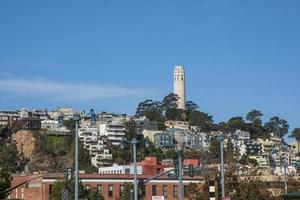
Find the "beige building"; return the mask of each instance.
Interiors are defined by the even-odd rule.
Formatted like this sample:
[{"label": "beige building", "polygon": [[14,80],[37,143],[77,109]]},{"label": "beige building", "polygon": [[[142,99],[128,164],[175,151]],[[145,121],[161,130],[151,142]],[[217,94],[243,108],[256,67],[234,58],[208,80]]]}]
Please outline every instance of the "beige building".
[{"label": "beige building", "polygon": [[166,129],[167,128],[169,129],[172,128],[184,130],[188,130],[189,128],[189,122],[181,121],[169,121],[171,120],[165,122]]},{"label": "beige building", "polygon": [[148,138],[149,140],[150,141],[154,143],[154,138],[155,134],[159,133],[163,133],[163,131],[155,130],[143,130],[143,133],[142,131],[144,138]]}]

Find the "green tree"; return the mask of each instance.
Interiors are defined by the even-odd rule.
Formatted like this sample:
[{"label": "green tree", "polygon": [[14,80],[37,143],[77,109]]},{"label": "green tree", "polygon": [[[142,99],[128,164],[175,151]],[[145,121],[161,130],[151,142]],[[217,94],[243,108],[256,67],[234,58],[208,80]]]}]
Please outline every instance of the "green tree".
[{"label": "green tree", "polygon": [[[132,156],[131,145],[130,145],[126,143],[125,142],[124,147],[126,148],[122,149],[118,146],[110,145],[108,147],[113,157],[113,162],[119,164],[119,165],[128,164],[132,162]],[[137,149],[137,151],[141,150],[139,149]],[[136,153],[139,154],[138,152]]]},{"label": "green tree", "polygon": [[0,167],[2,167],[7,169],[13,173],[23,171],[27,161],[24,157],[23,154],[18,151],[15,141],[11,139],[11,134],[10,130],[7,130],[7,132],[5,131],[8,135],[3,136],[0,141]]},{"label": "green tree", "polygon": [[220,158],[220,142],[217,138],[213,137],[212,136],[210,143],[209,150],[212,155],[213,158]]},{"label": "green tree", "polygon": [[6,198],[9,194],[8,195],[7,191],[11,186],[11,176],[9,170],[6,169],[0,166],[0,199],[6,199]]},{"label": "green tree", "polygon": [[225,154],[225,158],[227,162],[227,164],[232,164],[234,161],[235,157],[235,153],[233,144],[231,140],[232,139],[228,139],[228,141],[226,147]]},{"label": "green tree", "polygon": [[175,108],[168,108],[165,113],[165,116],[166,120],[170,120],[181,121],[186,120],[183,118],[187,118],[185,117],[186,115],[184,110],[182,110]]},{"label": "green tree", "polygon": [[[61,193],[63,189],[65,189],[69,188],[69,193],[68,198],[70,199],[74,199],[74,180],[71,181],[71,184],[69,183],[64,179],[58,181],[52,186],[51,191],[49,198],[51,200],[61,200]],[[94,200],[104,200],[103,196],[98,192],[96,188],[85,189],[85,188],[80,180],[78,187],[79,195],[79,199]]]},{"label": "green tree", "polygon": [[161,109],[149,109],[151,110],[147,110],[142,113],[143,114],[141,115],[146,117],[151,121],[157,122],[158,126],[159,129],[161,130],[165,130],[166,126],[165,128],[165,120]]},{"label": "green tree", "polygon": [[129,121],[125,123],[126,134],[125,137],[128,142],[130,140],[137,137],[136,128],[137,128],[136,125],[135,121],[131,119],[130,121],[129,119]]},{"label": "green tree", "polygon": [[295,128],[297,129],[294,129],[291,135],[291,137],[295,139],[297,141],[298,149],[298,155],[300,152],[300,145],[299,147],[300,141],[300,128]]},{"label": "green tree", "polygon": [[165,158],[167,159],[171,159],[175,160],[177,157],[177,153],[175,149],[170,149],[166,151],[165,154]]},{"label": "green tree", "polygon": [[207,113],[206,113],[199,111],[189,111],[187,117],[190,124],[190,126],[196,126],[200,127],[201,131],[208,131],[212,130],[214,126],[212,116],[211,116]]},{"label": "green tree", "polygon": [[10,136],[11,138],[12,132],[8,127],[3,127],[2,129],[1,127],[0,134],[0,142],[5,140],[9,138]]},{"label": "green tree", "polygon": [[268,139],[270,138],[270,134],[267,132],[265,130],[262,125],[262,121],[261,118],[263,115],[261,111],[257,110],[254,109],[247,114],[246,119],[246,120],[250,122],[245,124],[245,130],[249,132],[250,132],[251,139],[255,139],[259,138]]},{"label": "green tree", "polygon": [[247,165],[248,163],[248,161],[249,157],[245,154],[243,154],[239,161],[239,163],[243,165]]},{"label": "green tree", "polygon": [[255,109],[251,111],[247,114],[246,119],[246,120],[251,122],[252,124],[254,121],[258,121],[257,120],[261,122],[261,118],[263,115],[261,111],[257,110],[256,111]]},{"label": "green tree", "polygon": [[156,147],[150,140],[149,142],[149,146],[146,150],[145,148],[146,152],[145,150],[145,156],[150,156],[157,157],[158,160],[161,160],[166,158],[164,153],[161,148]]},{"label": "green tree", "polygon": [[98,188],[91,187],[93,188],[89,189],[89,191],[88,191],[86,199],[89,200],[104,200],[104,198],[99,192],[97,189]]},{"label": "green tree", "polygon": [[243,155],[239,161],[240,164],[244,165],[248,165],[250,164],[254,166],[255,167],[257,167],[259,164],[257,160],[255,159],[249,158],[249,156],[245,154],[243,154]]},{"label": "green tree", "polygon": [[277,116],[275,116],[271,118],[269,122],[265,123],[264,128],[268,131],[274,133],[277,137],[282,138],[288,133],[289,127],[289,126],[286,120],[282,119],[281,119]]},{"label": "green tree", "polygon": [[245,130],[246,124],[242,117],[234,117],[230,119],[227,123],[227,127],[234,130]]},{"label": "green tree", "polygon": [[246,126],[245,130],[251,133],[250,134],[251,139],[258,139],[256,138],[269,139],[270,137],[269,131],[268,133],[263,127],[262,128],[261,121],[257,120],[256,120],[252,123],[246,124]]},{"label": "green tree", "polygon": [[195,103],[192,101],[187,101],[186,104],[186,110],[191,111],[193,111],[198,110],[199,106]]},{"label": "green tree", "polygon": [[[79,167],[80,170],[85,170],[86,172],[90,172],[90,173],[94,172],[98,172],[98,169],[94,166],[92,165],[91,160],[91,156],[89,150],[85,149],[83,145],[83,144],[80,143],[79,146],[79,155],[78,159]],[[75,152],[74,150],[73,152]]]},{"label": "green tree", "polygon": [[177,95],[173,93],[171,93],[169,94],[163,98],[162,105],[163,109],[166,110],[172,108],[173,108],[177,109],[178,107],[178,101],[180,97]]},{"label": "green tree", "polygon": [[161,105],[162,103],[158,101],[155,101],[148,99],[144,101],[139,103],[137,108],[136,111],[136,116],[141,116],[145,111],[150,110],[157,109],[161,109]]},{"label": "green tree", "polygon": [[120,195],[118,200],[131,200],[131,190],[133,190],[133,184],[129,183],[125,183],[122,187],[123,187],[121,191],[120,190]]}]

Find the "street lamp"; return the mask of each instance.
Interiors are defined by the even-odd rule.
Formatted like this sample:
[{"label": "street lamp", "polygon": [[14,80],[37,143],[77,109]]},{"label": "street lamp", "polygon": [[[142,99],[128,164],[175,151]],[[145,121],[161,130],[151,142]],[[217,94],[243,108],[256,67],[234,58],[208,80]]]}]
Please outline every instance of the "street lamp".
[{"label": "street lamp", "polygon": [[222,199],[225,198],[225,191],[224,176],[224,137],[223,132],[218,138],[218,139],[220,142],[221,159],[221,183],[222,195]]},{"label": "street lamp", "polygon": [[288,187],[287,172],[287,168],[288,166],[286,162],[284,165],[284,194],[286,195],[288,191]]},{"label": "street lamp", "polygon": [[137,155],[136,151],[136,147],[138,143],[144,142],[146,148],[150,147],[149,146],[149,143],[147,138],[145,138],[139,141],[135,138],[134,138],[130,141],[122,140],[120,145],[121,149],[124,149],[125,147],[124,143],[126,142],[133,146],[133,154],[134,170],[134,200],[138,200],[138,189],[137,172],[137,163],[136,159]]},{"label": "street lamp", "polygon": [[183,148],[182,144],[178,143],[176,146],[176,150],[178,154],[178,168],[179,184],[179,200],[183,200],[183,187],[182,172],[182,158]]},{"label": "street lamp", "polygon": [[74,199],[77,200],[78,200],[78,175],[78,154],[78,148],[79,144],[78,137],[78,132],[79,124],[80,120],[86,117],[91,116],[91,125],[94,126],[96,122],[96,115],[93,109],[92,108],[88,114],[84,116],[79,116],[81,115],[77,113],[72,116],[74,117],[70,118],[62,115],[60,116],[59,117],[59,123],[62,124],[63,124],[64,118],[65,117],[70,120],[73,120],[75,123],[75,168],[74,172],[75,186],[74,191],[75,191],[74,195]]}]

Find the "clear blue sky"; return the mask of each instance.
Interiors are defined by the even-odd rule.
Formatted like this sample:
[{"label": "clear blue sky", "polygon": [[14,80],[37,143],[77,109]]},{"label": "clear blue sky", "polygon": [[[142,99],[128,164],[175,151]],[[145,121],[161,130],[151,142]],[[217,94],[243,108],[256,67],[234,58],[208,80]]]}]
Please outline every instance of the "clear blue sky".
[{"label": "clear blue sky", "polygon": [[197,102],[202,111],[208,112],[214,116],[215,121],[226,120],[231,117],[239,115],[244,116],[250,110],[254,108],[261,110],[265,114],[264,121],[276,114],[289,121],[292,128],[299,127],[300,101],[299,83],[300,65],[300,0],[253,0],[249,1],[227,0],[191,0],[111,1],[97,0],[64,1],[58,0],[44,1],[0,0],[0,107],[4,109],[44,107],[53,109],[59,106],[73,106],[78,109],[88,109],[92,107],[99,111],[112,111],[133,114],[139,101],[149,98],[158,100],[172,91],[172,74],[174,65],[184,65],[186,69],[187,85],[187,99]]}]

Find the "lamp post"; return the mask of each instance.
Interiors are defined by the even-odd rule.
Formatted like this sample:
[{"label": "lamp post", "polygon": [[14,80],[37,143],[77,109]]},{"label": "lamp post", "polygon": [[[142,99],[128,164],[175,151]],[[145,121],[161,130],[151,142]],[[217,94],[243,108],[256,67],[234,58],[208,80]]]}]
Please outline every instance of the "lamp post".
[{"label": "lamp post", "polygon": [[284,190],[284,194],[286,195],[288,191],[287,176],[287,165],[285,162],[284,167],[284,184],[285,182],[284,186],[285,186]]},{"label": "lamp post", "polygon": [[178,154],[178,168],[179,184],[179,200],[183,200],[183,187],[182,172],[182,155],[183,149],[182,144],[178,143],[176,147],[176,150]]},{"label": "lamp post", "polygon": [[224,176],[224,143],[223,145],[224,141],[224,136],[225,135],[221,134],[218,139],[219,139],[220,143],[221,159],[221,183],[222,195],[222,199],[225,198],[225,191]]},{"label": "lamp post", "polygon": [[130,143],[128,144],[132,145],[133,150],[133,154],[134,170],[134,200],[138,200],[138,188],[137,171],[137,163],[136,158],[137,156],[136,147],[138,143],[145,142],[145,145],[147,149],[149,146],[148,140],[146,139],[145,138],[139,141],[135,138],[133,138],[133,139],[129,141],[123,140],[122,140],[120,148],[123,149],[125,148],[124,143],[125,142]]},{"label": "lamp post", "polygon": [[[79,123],[81,119],[86,117],[91,116],[91,125],[95,125],[96,120],[96,116],[93,109],[91,109],[89,113],[83,117],[79,115],[81,114],[74,114],[72,118],[66,117],[67,119],[72,120],[75,122],[75,160],[74,181],[75,182],[74,187],[74,199],[77,200],[78,200],[79,194],[78,189],[79,177],[78,179],[79,173],[78,174],[79,169],[78,158],[79,152],[78,148],[79,144],[78,133]],[[60,116],[59,119],[60,123],[63,124],[63,121],[65,116]]]}]

